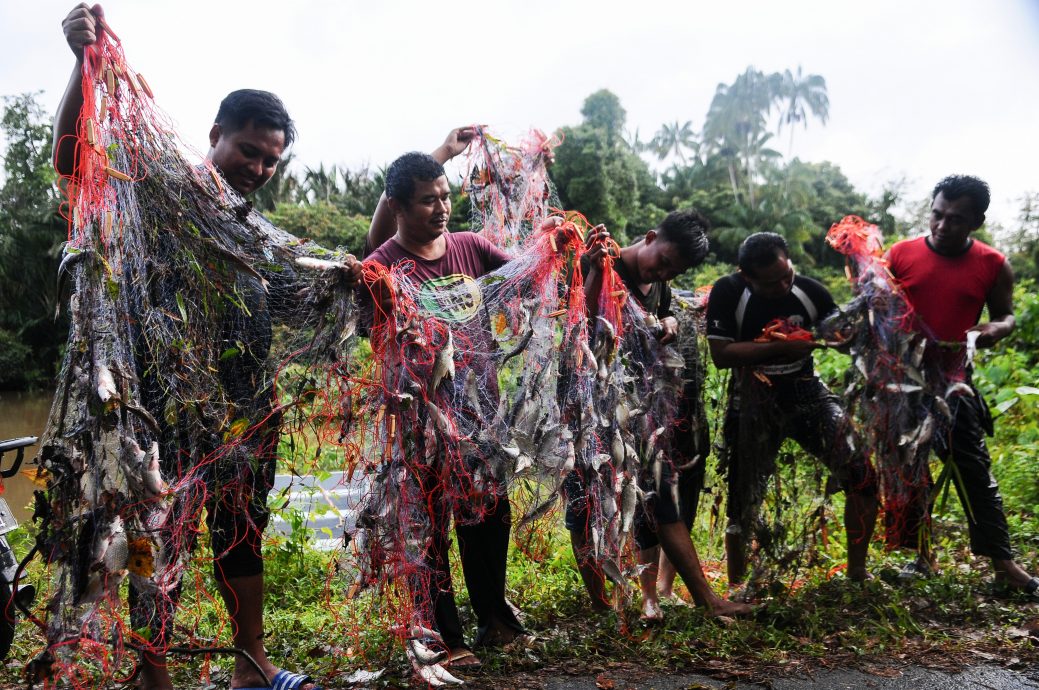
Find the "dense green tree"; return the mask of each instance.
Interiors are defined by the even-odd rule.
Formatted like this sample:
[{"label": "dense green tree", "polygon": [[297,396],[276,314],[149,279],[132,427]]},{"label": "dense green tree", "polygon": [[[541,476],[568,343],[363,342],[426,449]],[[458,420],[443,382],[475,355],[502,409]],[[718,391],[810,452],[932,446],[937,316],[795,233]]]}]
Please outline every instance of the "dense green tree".
[{"label": "dense green tree", "polygon": [[1021,206],[1017,219],[1016,226],[1006,234],[1006,238],[1003,244],[1007,252],[1016,276],[1021,279],[1039,279],[1039,193],[1030,193],[1021,198]]},{"label": "dense green tree", "polygon": [[621,105],[619,98],[607,89],[602,89],[586,97],[581,110],[585,123],[591,127],[605,132],[609,143],[613,145],[617,140],[622,138],[622,134],[626,117],[626,111]]},{"label": "dense green tree", "polygon": [[[32,94],[4,98],[3,118],[0,123],[7,146],[4,158],[4,183],[0,191],[0,330],[7,331],[2,340],[19,342],[23,347],[24,361],[20,369],[6,371],[7,381],[0,381],[0,385],[16,385],[43,383],[51,378],[60,348],[65,339],[64,322],[55,325],[55,314],[59,301],[55,278],[61,254],[61,246],[67,237],[67,223],[59,213],[59,196],[54,184],[56,176],[52,166],[51,124]],[[5,358],[5,370],[12,364]]]},{"label": "dense green tree", "polygon": [[370,216],[348,214],[336,205],[325,201],[310,204],[283,203],[267,214],[268,219],[278,227],[298,237],[310,239],[329,249],[343,247],[359,257],[370,222]]},{"label": "dense green tree", "polygon": [[662,215],[657,202],[660,193],[645,161],[641,159],[622,136],[625,114],[618,98],[609,91],[603,90],[588,96],[581,110],[585,122],[576,127],[564,127],[561,132],[563,141],[556,151],[556,162],[550,170],[564,208],[580,211],[593,223],[604,223],[620,242],[627,241],[629,232],[639,234],[646,230],[645,223],[651,223]]}]

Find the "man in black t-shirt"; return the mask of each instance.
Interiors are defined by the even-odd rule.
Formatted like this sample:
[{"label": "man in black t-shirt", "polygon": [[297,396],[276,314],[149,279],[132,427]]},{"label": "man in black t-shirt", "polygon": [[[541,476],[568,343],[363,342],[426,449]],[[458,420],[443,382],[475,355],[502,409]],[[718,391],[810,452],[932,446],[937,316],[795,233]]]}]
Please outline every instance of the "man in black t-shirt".
[{"label": "man in black t-shirt", "polygon": [[846,414],[836,398],[815,375],[812,352],[823,345],[811,339],[762,339],[764,328],[779,318],[789,327],[809,330],[837,308],[826,287],[813,279],[795,274],[784,238],[774,233],[756,233],[747,238],[739,249],[739,271],[718,280],[712,289],[707,310],[707,337],[715,366],[734,369],[724,430],[721,459],[727,470],[728,486],[726,549],[730,584],[742,581],[746,570],[745,551],[747,536],[754,524],[769,479],[775,470],[775,459],[783,440],[789,437],[825,463],[846,493],[845,524],[848,537],[848,578],[861,581],[867,577],[865,562],[877,512],[876,479],[865,450],[857,444]]},{"label": "man in black t-shirt", "polygon": [[[677,459],[672,448],[671,466],[691,465],[690,471],[670,473],[665,482],[678,482],[681,505],[676,505],[669,489],[662,487],[640,512],[635,529],[635,540],[639,548],[640,584],[643,595],[643,618],[648,621],[661,620],[657,594],[658,560],[661,548],[683,579],[697,603],[715,615],[743,615],[751,611],[746,605],[726,600],[716,594],[706,580],[690,532],[700,486],[696,463],[690,458]],[[671,310],[672,295],[668,281],[701,263],[709,251],[706,232],[710,227],[709,221],[696,210],[672,212],[655,228],[634,244],[621,248],[613,266],[630,294],[646,312],[658,318],[660,343],[673,342],[678,333],[678,322]],[[568,502],[566,520],[578,566],[594,606],[606,608],[603,577],[586,558],[588,510],[580,481],[575,474],[567,480]],[[604,245],[600,242],[609,235],[600,225],[587,238],[590,249],[583,258],[586,300],[591,312],[596,313],[603,281],[601,266]],[[693,417],[696,400],[682,407],[685,414]],[[686,431],[691,432],[691,425],[686,425]]]}]

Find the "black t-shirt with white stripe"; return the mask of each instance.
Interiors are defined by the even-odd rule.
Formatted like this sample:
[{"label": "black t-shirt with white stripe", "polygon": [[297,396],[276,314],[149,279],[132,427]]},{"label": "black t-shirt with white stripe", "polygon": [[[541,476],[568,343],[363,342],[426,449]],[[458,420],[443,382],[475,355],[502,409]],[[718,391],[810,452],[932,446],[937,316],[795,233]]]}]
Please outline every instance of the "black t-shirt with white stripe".
[{"label": "black t-shirt with white stripe", "polygon": [[[790,292],[780,298],[768,299],[753,294],[747,281],[738,272],[719,279],[714,285],[710,294],[707,311],[707,339],[725,340],[737,342],[751,341],[760,336],[765,326],[775,319],[786,319],[793,325],[809,330],[838,308],[826,287],[812,278],[796,275]],[[802,361],[790,364],[767,365],[759,368],[766,374],[798,374],[811,375],[813,371],[813,358],[809,356]]]}]

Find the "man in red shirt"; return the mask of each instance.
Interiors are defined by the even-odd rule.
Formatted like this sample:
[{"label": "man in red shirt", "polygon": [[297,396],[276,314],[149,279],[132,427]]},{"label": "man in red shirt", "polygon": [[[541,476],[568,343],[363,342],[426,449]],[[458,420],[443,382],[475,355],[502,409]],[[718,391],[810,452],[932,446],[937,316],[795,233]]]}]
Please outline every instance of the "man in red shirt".
[{"label": "man in red shirt", "polygon": [[[990,197],[988,185],[977,177],[951,176],[939,181],[932,193],[930,235],[896,243],[888,253],[891,271],[901,284],[917,318],[919,327],[936,341],[930,354],[938,359],[943,374],[949,381],[969,384],[950,388],[948,402],[953,418],[947,434],[935,434],[934,448],[940,457],[954,462],[957,490],[966,509],[972,553],[992,558],[998,586],[1036,596],[1039,592],[1039,577],[1032,577],[1014,561],[1001,496],[990,470],[991,461],[984,439],[985,432],[991,433],[991,419],[980,393],[970,384],[971,367],[966,354],[966,343],[973,338],[979,347],[990,347],[1011,333],[1015,325],[1012,300],[1014,279],[1010,265],[1000,252],[969,236],[983,224]],[[935,567],[928,539],[920,539],[920,530],[930,523],[929,487],[924,487],[908,515],[901,537],[902,547],[918,549],[918,558],[902,571],[906,576],[930,574]],[[988,306],[989,322],[979,323],[983,307]]]}]

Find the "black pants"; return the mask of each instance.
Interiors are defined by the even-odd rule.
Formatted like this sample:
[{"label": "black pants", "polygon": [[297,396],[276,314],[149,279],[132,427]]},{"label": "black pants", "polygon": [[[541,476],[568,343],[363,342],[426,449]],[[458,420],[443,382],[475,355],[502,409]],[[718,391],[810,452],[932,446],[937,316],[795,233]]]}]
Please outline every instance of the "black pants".
[{"label": "black pants", "polygon": [[773,377],[771,385],[760,382],[745,369],[734,372],[723,434],[724,445],[720,454],[728,485],[727,516],[731,526],[748,536],[755,524],[770,479],[776,470],[776,457],[783,441],[791,437],[806,451],[822,461],[846,493],[871,496],[877,493],[877,477],[861,441],[852,434],[852,426],[838,398],[816,377]]},{"label": "black pants", "polygon": [[[511,509],[507,495],[490,495],[483,499],[479,510],[468,506],[456,506],[454,513],[464,578],[478,625],[477,645],[481,642],[493,626],[505,627],[520,633],[525,632],[506,600],[505,594],[507,554],[511,530]],[[431,481],[437,481],[437,476],[425,473],[421,478],[430,509],[432,535],[423,559],[429,576],[426,593],[436,628],[449,648],[465,647],[464,636],[457,606],[455,601],[449,561],[449,527],[452,510],[443,490]],[[422,584],[418,584],[415,593],[422,591]],[[418,602],[420,610],[425,602]]]},{"label": "black pants", "polygon": [[[936,435],[933,444],[936,455],[943,460],[951,460],[957,471],[952,473],[952,478],[967,518],[971,549],[974,554],[1000,560],[1013,558],[1003,503],[996,481],[991,472],[991,460],[985,441],[985,426],[990,423],[984,401],[975,389],[973,396],[958,396],[948,402],[954,418],[951,428],[946,434]],[[916,548],[919,544],[919,532],[925,526],[929,526],[934,502],[933,483],[927,471],[927,482],[912,492],[901,533],[900,545],[904,548]],[[918,455],[918,462],[927,463],[929,453],[926,449]]]}]

